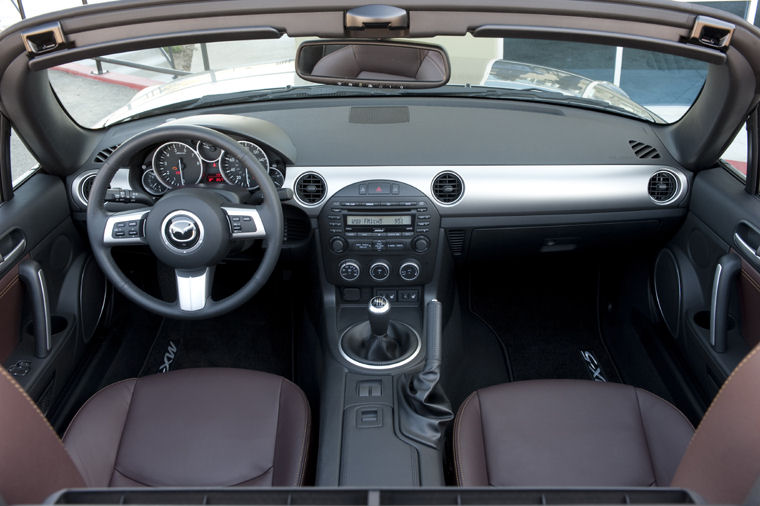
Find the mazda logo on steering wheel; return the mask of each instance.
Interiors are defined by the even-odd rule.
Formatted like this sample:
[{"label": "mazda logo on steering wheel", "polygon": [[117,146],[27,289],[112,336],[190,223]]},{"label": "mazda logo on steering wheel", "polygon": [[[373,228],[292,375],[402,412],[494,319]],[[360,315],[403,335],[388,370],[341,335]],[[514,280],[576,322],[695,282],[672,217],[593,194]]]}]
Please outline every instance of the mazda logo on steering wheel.
[{"label": "mazda logo on steering wheel", "polygon": [[175,211],[168,215],[163,222],[163,230],[162,237],[164,244],[174,251],[183,254],[193,251],[199,247],[203,237],[203,227],[199,219],[194,214],[187,211]]},{"label": "mazda logo on steering wheel", "polygon": [[197,225],[188,218],[180,217],[175,219],[170,223],[168,232],[173,241],[179,243],[188,243],[194,240],[197,235]]}]

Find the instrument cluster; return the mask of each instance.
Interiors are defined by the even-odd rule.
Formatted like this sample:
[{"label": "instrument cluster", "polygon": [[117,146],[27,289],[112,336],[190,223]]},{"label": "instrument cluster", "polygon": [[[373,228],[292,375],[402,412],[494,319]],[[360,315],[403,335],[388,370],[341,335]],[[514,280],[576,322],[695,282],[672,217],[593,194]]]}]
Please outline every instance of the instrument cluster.
[{"label": "instrument cluster", "polygon": [[[243,165],[239,160],[218,146],[199,140],[186,139],[167,141],[149,152],[142,163],[140,178],[141,184],[145,191],[154,196],[161,196],[169,190],[202,183],[211,184],[227,184],[242,187],[255,192],[259,187],[251,170]],[[281,188],[285,178],[285,164],[279,156],[270,150],[266,150],[257,144],[248,140],[236,141],[251,153],[255,159],[269,175],[276,187]]]}]

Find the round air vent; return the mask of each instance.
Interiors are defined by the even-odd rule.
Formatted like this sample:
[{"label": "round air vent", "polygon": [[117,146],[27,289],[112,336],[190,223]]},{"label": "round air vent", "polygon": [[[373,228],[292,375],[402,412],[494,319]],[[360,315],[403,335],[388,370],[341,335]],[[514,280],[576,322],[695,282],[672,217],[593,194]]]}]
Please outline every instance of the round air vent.
[{"label": "round air vent", "polygon": [[657,172],[649,179],[648,190],[650,197],[656,204],[666,204],[672,202],[679,193],[679,184],[677,176],[670,171],[662,170]]},{"label": "round air vent", "polygon": [[460,200],[463,194],[464,188],[464,184],[460,176],[453,172],[447,171],[439,174],[433,179],[432,186],[432,192],[435,199],[441,203],[447,205],[453,204]]},{"label": "round air vent", "polygon": [[295,192],[296,196],[303,204],[311,206],[317,205],[325,198],[327,191],[327,186],[325,181],[319,174],[312,172],[307,172],[298,177],[295,184]]},{"label": "round air vent", "polygon": [[75,178],[72,184],[72,192],[75,200],[83,207],[87,207],[90,193],[98,171],[94,170],[81,174]]}]

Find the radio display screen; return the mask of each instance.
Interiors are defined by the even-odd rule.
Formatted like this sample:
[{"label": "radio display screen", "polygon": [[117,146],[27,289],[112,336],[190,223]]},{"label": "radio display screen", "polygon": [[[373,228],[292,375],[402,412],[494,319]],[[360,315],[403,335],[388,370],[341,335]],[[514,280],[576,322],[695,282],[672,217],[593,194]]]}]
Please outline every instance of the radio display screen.
[{"label": "radio display screen", "polygon": [[346,226],[397,226],[412,225],[412,215],[348,215],[346,218]]}]

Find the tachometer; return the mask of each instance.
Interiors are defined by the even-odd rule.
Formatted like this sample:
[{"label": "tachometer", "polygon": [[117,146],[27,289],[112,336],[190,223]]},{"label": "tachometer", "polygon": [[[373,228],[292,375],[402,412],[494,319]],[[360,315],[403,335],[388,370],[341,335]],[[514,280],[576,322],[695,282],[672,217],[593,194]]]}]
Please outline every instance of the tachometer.
[{"label": "tachometer", "polygon": [[142,184],[146,191],[152,195],[156,196],[161,195],[167,191],[168,189],[157,177],[153,169],[150,169],[143,172],[141,179]]},{"label": "tachometer", "polygon": [[153,168],[159,181],[169,188],[176,188],[190,184],[197,184],[201,179],[203,173],[202,162],[200,157],[196,151],[190,146],[182,142],[173,141],[161,145],[156,151],[153,157]]},{"label": "tachometer", "polygon": [[[249,170],[248,171],[238,159],[225,152],[222,156],[220,164],[221,175],[228,184],[240,186],[253,190],[259,187]],[[253,143],[248,141],[237,141],[240,145],[247,149],[262,166],[266,172],[269,168],[269,160],[265,153],[260,147]]]}]

